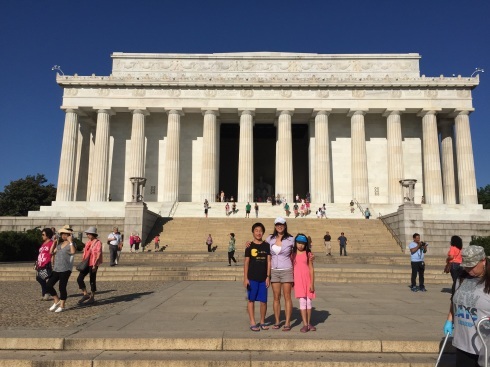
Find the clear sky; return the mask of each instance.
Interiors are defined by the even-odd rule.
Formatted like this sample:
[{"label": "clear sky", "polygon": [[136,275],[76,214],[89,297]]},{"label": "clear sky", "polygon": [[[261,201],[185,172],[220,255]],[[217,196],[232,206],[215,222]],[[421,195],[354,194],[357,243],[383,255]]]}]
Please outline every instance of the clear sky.
[{"label": "clear sky", "polygon": [[421,74],[432,76],[459,74],[469,76],[477,66],[488,71],[480,76],[480,84],[473,92],[474,113],[470,115],[478,187],[490,184],[490,171],[488,161],[490,157],[490,20],[490,0],[484,0],[277,0],[178,0],[109,0],[87,1],[4,0],[0,6],[0,147],[0,192],[10,181],[43,172],[51,183],[57,184],[58,170],[65,113],[61,112],[62,92],[56,83],[52,65],[60,65],[66,75],[109,75],[111,71],[111,52],[198,53],[262,51],[324,53],[421,53]]}]

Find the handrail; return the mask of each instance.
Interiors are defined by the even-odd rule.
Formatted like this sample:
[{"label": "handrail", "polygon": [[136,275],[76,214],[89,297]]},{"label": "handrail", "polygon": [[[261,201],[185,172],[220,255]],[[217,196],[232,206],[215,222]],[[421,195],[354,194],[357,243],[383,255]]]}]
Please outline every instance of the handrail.
[{"label": "handrail", "polygon": [[403,252],[403,243],[395,232],[383,217],[381,213],[378,213],[378,218],[383,224],[390,233],[397,243],[398,245],[401,249]]},{"label": "handrail", "polygon": [[365,215],[365,211],[357,200],[354,198],[353,200],[356,205],[361,212],[363,216]]},{"label": "handrail", "polygon": [[178,206],[178,199],[176,199],[172,205],[171,209],[170,209],[168,217],[173,217]]}]

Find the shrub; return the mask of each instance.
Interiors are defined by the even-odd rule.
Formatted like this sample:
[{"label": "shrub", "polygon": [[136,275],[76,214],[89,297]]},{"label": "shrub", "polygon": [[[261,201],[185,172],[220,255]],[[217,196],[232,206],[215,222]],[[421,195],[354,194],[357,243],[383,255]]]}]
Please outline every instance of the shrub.
[{"label": "shrub", "polygon": [[4,232],[0,232],[0,261],[6,262],[11,261],[34,261],[37,257],[39,247],[42,241],[41,231],[38,227],[24,232],[8,231]]},{"label": "shrub", "polygon": [[485,250],[485,254],[488,256],[490,256],[490,236],[485,237],[477,236],[472,236],[472,240],[470,241],[470,245],[475,245],[483,247]]}]

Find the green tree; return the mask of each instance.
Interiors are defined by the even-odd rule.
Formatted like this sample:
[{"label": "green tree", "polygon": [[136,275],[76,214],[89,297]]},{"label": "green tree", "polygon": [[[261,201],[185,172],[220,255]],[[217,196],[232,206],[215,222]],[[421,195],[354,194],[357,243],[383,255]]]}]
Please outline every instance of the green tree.
[{"label": "green tree", "polygon": [[53,184],[46,184],[47,180],[43,174],[38,174],[35,176],[28,175],[25,179],[20,179],[15,181],[11,181],[9,185],[5,186],[4,191],[0,193],[0,216],[26,216],[29,211],[34,211],[39,210],[40,206],[50,205],[56,196],[56,189]]},{"label": "green tree", "polygon": [[479,204],[482,204],[484,209],[490,209],[490,184],[484,187],[480,187],[477,191],[478,201]]}]

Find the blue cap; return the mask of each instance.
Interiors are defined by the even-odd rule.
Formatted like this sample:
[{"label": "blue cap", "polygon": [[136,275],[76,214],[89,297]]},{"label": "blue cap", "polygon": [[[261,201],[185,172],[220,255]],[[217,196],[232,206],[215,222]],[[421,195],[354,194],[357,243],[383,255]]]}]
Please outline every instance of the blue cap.
[{"label": "blue cap", "polygon": [[306,236],[302,235],[298,235],[297,237],[296,235],[295,241],[299,242],[308,243],[308,240]]}]

